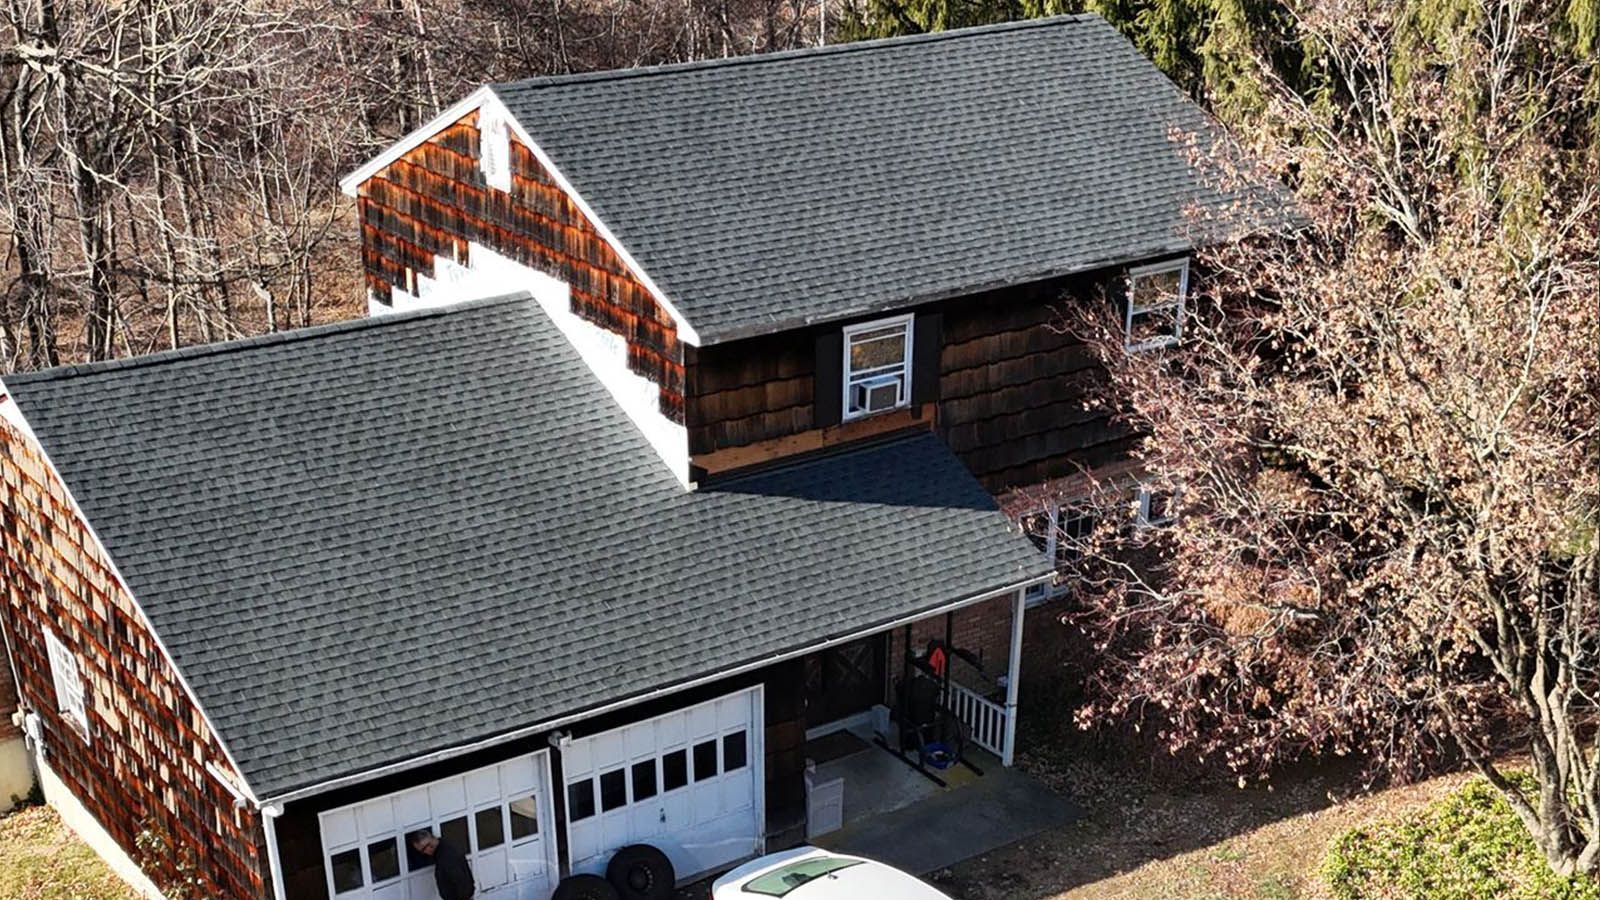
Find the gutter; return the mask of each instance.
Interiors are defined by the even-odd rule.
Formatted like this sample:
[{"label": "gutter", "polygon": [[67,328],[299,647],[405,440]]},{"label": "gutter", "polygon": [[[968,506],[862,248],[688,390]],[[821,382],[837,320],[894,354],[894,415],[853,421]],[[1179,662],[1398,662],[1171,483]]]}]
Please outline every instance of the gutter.
[{"label": "gutter", "polygon": [[436,751],[275,795],[259,801],[260,808],[274,807],[280,811],[285,804],[323,793],[488,749],[583,720],[633,706],[871,635],[888,631],[916,621],[956,610],[1053,580],[1056,573],[1051,572],[912,614],[850,632],[795,649],[783,651],[631,697],[539,722],[471,743]]}]

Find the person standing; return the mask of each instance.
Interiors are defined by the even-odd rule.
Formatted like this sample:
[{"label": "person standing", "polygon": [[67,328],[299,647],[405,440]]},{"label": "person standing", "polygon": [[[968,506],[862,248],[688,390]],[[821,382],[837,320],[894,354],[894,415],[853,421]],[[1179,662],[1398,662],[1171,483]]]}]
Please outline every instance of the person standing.
[{"label": "person standing", "polygon": [[407,834],[408,843],[415,851],[433,859],[436,889],[441,900],[471,900],[475,893],[475,881],[468,861],[463,851],[452,844],[435,836],[430,829],[418,829]]}]

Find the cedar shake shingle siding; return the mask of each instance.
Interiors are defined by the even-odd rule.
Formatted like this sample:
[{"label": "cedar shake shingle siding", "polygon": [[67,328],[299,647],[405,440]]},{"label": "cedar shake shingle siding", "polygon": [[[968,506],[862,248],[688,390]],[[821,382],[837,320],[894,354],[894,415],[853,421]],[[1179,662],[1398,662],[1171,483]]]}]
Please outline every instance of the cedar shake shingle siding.
[{"label": "cedar shake shingle siding", "polygon": [[[198,879],[199,897],[256,898],[268,896],[264,834],[255,811],[235,808],[233,795],[205,768],[209,764],[231,773],[231,766],[153,636],[149,624],[111,570],[108,560],[75,513],[65,490],[31,442],[8,423],[0,424],[0,624],[7,629],[22,681],[18,694],[43,721],[45,762],[154,883],[164,888],[186,878]],[[90,732],[88,741],[60,715],[45,644],[45,628],[58,637],[77,660],[83,682]],[[141,833],[172,848],[167,854],[148,854],[139,847]]]},{"label": "cedar shake shingle siding", "polygon": [[375,298],[388,303],[392,289],[408,285],[407,270],[432,278],[435,273],[435,256],[470,264],[469,244],[474,242],[569,284],[573,313],[623,338],[628,344],[628,368],[659,386],[659,409],[671,422],[684,422],[684,353],[673,321],[608,242],[517,137],[511,137],[512,190],[508,193],[488,187],[479,165],[478,113],[473,112],[443,129],[362,183],[358,193],[366,281]]}]

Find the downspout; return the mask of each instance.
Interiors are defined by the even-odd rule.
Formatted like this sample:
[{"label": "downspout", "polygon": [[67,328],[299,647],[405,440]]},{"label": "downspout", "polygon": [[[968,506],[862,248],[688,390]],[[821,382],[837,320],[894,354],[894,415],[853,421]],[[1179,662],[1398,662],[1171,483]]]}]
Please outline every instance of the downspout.
[{"label": "downspout", "polygon": [[267,844],[268,857],[274,900],[288,900],[284,883],[282,865],[279,853],[275,822],[283,813],[283,807],[278,804],[266,804],[259,807]]}]

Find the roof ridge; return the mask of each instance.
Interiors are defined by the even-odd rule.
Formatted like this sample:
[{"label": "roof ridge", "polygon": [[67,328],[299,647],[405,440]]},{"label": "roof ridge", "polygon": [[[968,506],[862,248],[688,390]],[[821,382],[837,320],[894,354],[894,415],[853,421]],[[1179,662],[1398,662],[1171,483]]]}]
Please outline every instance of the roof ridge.
[{"label": "roof ridge", "polygon": [[579,83],[632,79],[735,66],[774,63],[817,57],[866,52],[911,44],[934,43],[1002,32],[1054,27],[1079,22],[1105,20],[1097,14],[1085,12],[1000,22],[936,32],[928,32],[818,46],[664,64],[555,75],[538,76],[514,81],[490,83],[491,89],[511,88],[529,90]]},{"label": "roof ridge", "polygon": [[36,371],[14,373],[0,377],[7,385],[43,383],[193,360],[278,346],[474,310],[486,307],[525,301],[532,296],[523,291],[404,312],[339,321],[224,341],[189,346],[138,356],[59,366]]}]

